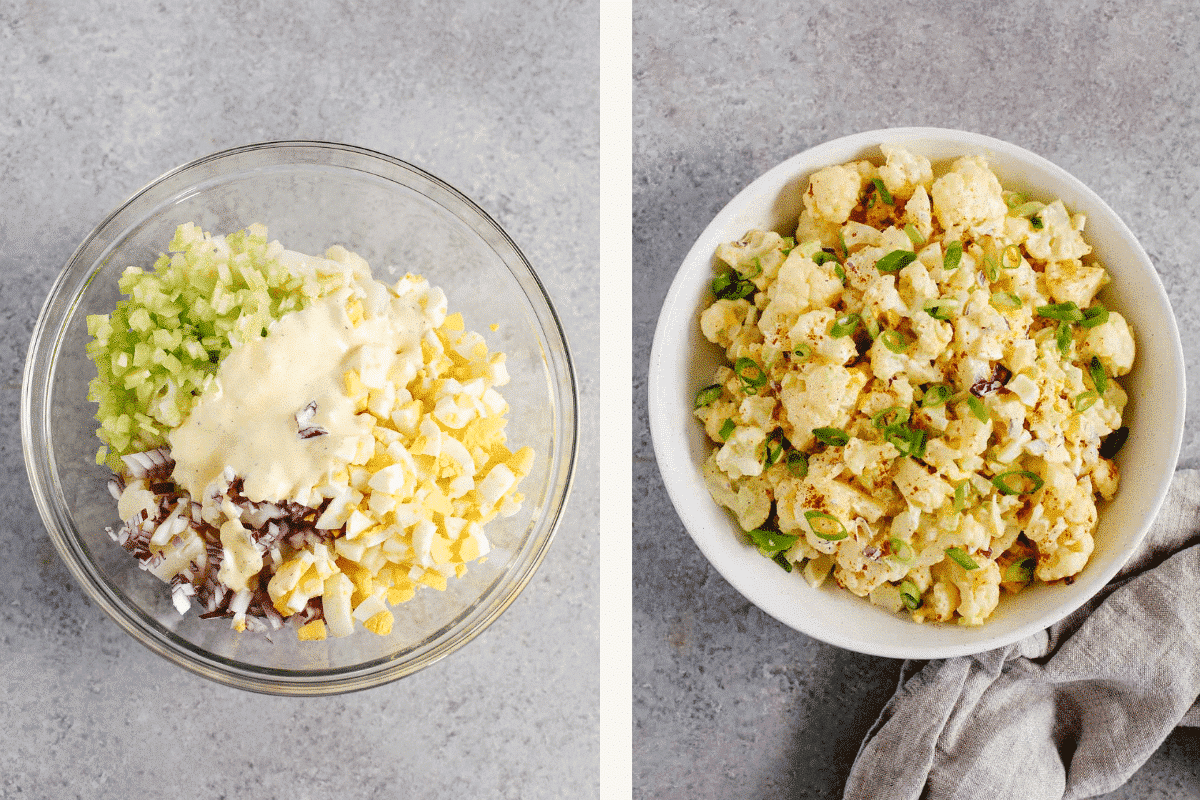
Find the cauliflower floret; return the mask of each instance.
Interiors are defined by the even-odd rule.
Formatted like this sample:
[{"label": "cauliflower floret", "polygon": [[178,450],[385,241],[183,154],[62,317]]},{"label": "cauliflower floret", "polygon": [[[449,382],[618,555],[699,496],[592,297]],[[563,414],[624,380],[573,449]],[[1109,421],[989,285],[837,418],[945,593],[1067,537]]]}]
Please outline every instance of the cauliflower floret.
[{"label": "cauliflower floret", "polygon": [[959,603],[956,609],[961,619],[961,624],[972,626],[980,626],[998,604],[1000,592],[1000,570],[995,562],[976,555],[972,557],[977,563],[983,561],[977,568],[968,570],[956,564],[948,570],[959,593]]},{"label": "cauliflower floret", "polygon": [[857,357],[856,345],[852,336],[833,337],[831,330],[838,316],[832,309],[825,308],[801,314],[787,335],[793,349],[802,343],[812,348],[813,352],[828,362],[843,364]]},{"label": "cauliflower floret", "polygon": [[811,364],[797,372],[789,372],[783,379],[780,395],[787,421],[792,429],[788,437],[794,447],[801,449],[809,447],[814,440],[812,430],[820,427],[835,426],[843,422],[849,410],[853,408],[860,392],[867,380],[861,371],[832,364]]},{"label": "cauliflower floret", "polygon": [[730,346],[748,320],[752,321],[752,304],[744,299],[733,300],[725,299],[717,299],[701,313],[700,324],[702,332],[708,340],[726,349]]},{"label": "cauliflower floret", "polygon": [[907,458],[901,460],[895,470],[894,479],[897,486],[908,503],[926,512],[936,511],[950,499],[954,491],[953,487],[939,475],[931,473],[915,459]]},{"label": "cauliflower floret", "polygon": [[902,222],[911,223],[923,239],[928,240],[933,233],[933,224],[931,204],[928,193],[923,186],[918,186],[906,203]]},{"label": "cauliflower floret", "polygon": [[1079,346],[1082,359],[1087,361],[1093,356],[1097,357],[1109,375],[1116,376],[1127,374],[1132,367],[1135,353],[1135,347],[1132,331],[1123,316],[1110,310],[1107,322],[1088,330]]},{"label": "cauliflower floret", "polygon": [[746,478],[735,484],[721,468],[716,458],[717,450],[706,461],[703,468],[703,475],[709,492],[718,503],[734,512],[742,529],[753,530],[763,525],[769,517],[771,505],[771,483],[763,476]]},{"label": "cauliflower floret", "polygon": [[913,196],[915,190],[919,188],[923,190],[933,183],[933,173],[930,161],[922,155],[913,153],[903,148],[885,144],[880,147],[886,161],[885,165],[879,168],[879,175],[890,193],[897,198],[904,199]]},{"label": "cauliflower floret", "polygon": [[751,279],[760,289],[768,285],[775,276],[784,260],[783,250],[784,244],[782,237],[774,231],[752,230],[739,241],[720,244],[716,252],[717,257],[743,275],[753,275]]},{"label": "cauliflower floret", "polygon": [[1026,251],[1034,258],[1044,261],[1064,261],[1081,258],[1091,252],[1091,248],[1084,240],[1081,233],[1085,223],[1085,216],[1079,213],[1073,217],[1069,216],[1061,200],[1055,200],[1040,211],[1037,215],[1042,224],[1041,230],[1032,228],[1024,243]]},{"label": "cauliflower floret", "polygon": [[1073,302],[1080,308],[1086,308],[1090,306],[1096,294],[1109,280],[1106,270],[1096,266],[1085,266],[1077,260],[1052,261],[1047,264],[1044,271],[1047,289],[1056,303]]},{"label": "cauliflower floret", "polygon": [[808,187],[803,195],[803,202],[806,208],[813,216],[839,225],[846,222],[857,203],[862,186],[862,179],[858,170],[852,165],[835,165],[819,170],[811,176]]},{"label": "cauliflower floret", "polygon": [[735,479],[745,476],[753,476],[761,474],[763,467],[761,457],[767,434],[760,428],[749,426],[738,426],[717,452],[716,463],[730,478]]},{"label": "cauliflower floret", "polygon": [[1003,232],[1007,208],[1003,198],[1001,185],[989,168],[985,159],[979,156],[967,156],[954,161],[950,171],[934,182],[931,193],[934,213],[945,231],[947,240],[961,239],[962,233],[968,231],[975,236],[998,235]]}]

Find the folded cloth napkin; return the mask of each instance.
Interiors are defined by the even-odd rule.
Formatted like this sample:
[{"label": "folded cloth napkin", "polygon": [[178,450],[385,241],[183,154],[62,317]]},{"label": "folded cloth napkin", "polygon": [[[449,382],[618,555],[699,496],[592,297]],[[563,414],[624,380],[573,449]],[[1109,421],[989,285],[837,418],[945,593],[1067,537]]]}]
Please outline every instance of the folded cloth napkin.
[{"label": "folded cloth napkin", "polygon": [[1086,798],[1117,789],[1147,760],[1177,725],[1200,726],[1200,497],[1200,470],[1180,470],[1143,546],[1098,597],[1053,627],[1008,646],[969,657],[903,664],[898,688],[861,745],[843,793],[846,800],[873,798],[981,798]]}]

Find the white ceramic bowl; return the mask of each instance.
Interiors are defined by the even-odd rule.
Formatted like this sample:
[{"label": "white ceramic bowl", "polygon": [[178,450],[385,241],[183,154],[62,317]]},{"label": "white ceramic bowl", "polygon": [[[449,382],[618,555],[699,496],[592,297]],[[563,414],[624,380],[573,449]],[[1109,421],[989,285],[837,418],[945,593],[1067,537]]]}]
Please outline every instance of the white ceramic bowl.
[{"label": "white ceramic bowl", "polygon": [[[819,145],[774,167],[737,195],[706,228],[685,259],[671,287],[659,317],[649,364],[649,419],[656,457],[666,488],[686,529],[715,568],[750,601],[783,623],[810,636],[850,650],[887,657],[928,659],[970,654],[1011,643],[1056,622],[1086,602],[1116,574],[1146,535],[1170,486],[1181,443],[1185,402],[1184,363],[1177,325],[1161,281],[1142,247],[1112,209],[1082,182],[1048,161],[1012,144],[969,132],[928,128],[901,128],[855,134]],[[757,227],[792,235],[801,206],[800,193],[809,174],[822,167],[867,157],[881,164],[880,144],[898,144],[929,158],[935,166],[963,155],[984,155],[1004,187],[1041,199],[1061,198],[1070,210],[1087,214],[1085,237],[1113,279],[1099,297],[1132,325],[1138,350],[1134,370],[1120,380],[1130,397],[1124,418],[1131,435],[1116,459],[1121,472],[1121,487],[1114,501],[1101,508],[1094,555],[1072,585],[1037,585],[1017,595],[1006,595],[983,627],[917,623],[877,607],[831,584],[814,590],[795,573],[787,573],[743,541],[734,517],[711,500],[700,473],[711,446],[691,411],[695,390],[707,384],[724,354],[701,335],[697,318],[709,298],[716,246]]]}]

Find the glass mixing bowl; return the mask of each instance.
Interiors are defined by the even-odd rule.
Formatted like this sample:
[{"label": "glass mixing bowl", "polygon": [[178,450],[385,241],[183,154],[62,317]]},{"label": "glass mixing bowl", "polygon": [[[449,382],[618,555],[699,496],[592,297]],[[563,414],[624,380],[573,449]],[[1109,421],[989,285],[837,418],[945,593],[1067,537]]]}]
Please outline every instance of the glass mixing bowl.
[{"label": "glass mixing bowl", "polygon": [[[367,688],[411,674],[463,646],[496,619],[530,580],[551,543],[572,479],[577,443],[577,389],[567,342],[551,302],[528,261],[500,226],[464,195],[432,175],[392,157],[356,147],[321,142],[287,141],[252,145],[216,153],[164,174],[118,208],[85,239],[56,280],[34,328],[23,379],[21,421],[24,455],[35,500],[54,545],[86,593],[134,638],[170,661],[220,683],[270,694],[317,695]],[[461,311],[467,328],[484,334],[490,349],[506,352],[511,381],[502,391],[510,407],[507,432],[510,446],[530,445],[537,454],[533,469],[520,485],[526,501],[518,515],[493,520],[485,527],[494,550],[441,592],[423,586],[412,600],[394,607],[395,623],[391,635],[379,636],[361,630],[345,638],[301,643],[290,625],[267,636],[232,631],[226,619],[201,620],[195,607],[182,617],[173,607],[167,586],[141,568],[105,531],[121,525],[107,487],[109,470],[96,465],[95,406],[85,398],[95,368],[86,355],[86,315],[111,312],[119,298],[117,279],[128,264],[148,268],[168,244],[177,225],[189,221],[215,233],[229,233],[259,221],[288,249],[319,255],[335,243],[366,257],[378,279],[392,281],[411,270],[447,292],[451,311]]]}]

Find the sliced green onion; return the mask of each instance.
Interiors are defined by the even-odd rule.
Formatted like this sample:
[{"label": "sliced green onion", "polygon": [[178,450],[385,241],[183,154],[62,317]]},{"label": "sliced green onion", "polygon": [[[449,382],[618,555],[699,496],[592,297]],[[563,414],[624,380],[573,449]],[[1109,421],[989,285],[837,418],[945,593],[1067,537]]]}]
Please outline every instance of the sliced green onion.
[{"label": "sliced green onion", "polygon": [[830,261],[837,262],[837,257],[832,253],[822,250],[813,255],[811,260],[818,265],[821,265]]},{"label": "sliced green onion", "polygon": [[837,338],[841,338],[852,333],[856,329],[861,318],[857,313],[849,313],[835,320],[830,331],[832,337]]},{"label": "sliced green onion", "polygon": [[796,450],[792,450],[788,452],[785,462],[788,471],[794,476],[800,478],[806,477],[808,473],[808,458],[804,453]]},{"label": "sliced green onion", "polygon": [[986,278],[990,281],[994,282],[999,279],[999,266],[994,256],[990,254],[985,254],[984,259],[984,270]]},{"label": "sliced green onion", "polygon": [[940,298],[936,300],[927,301],[923,307],[924,311],[932,317],[941,321],[950,321],[950,316],[947,310],[958,307],[958,300],[951,298]]},{"label": "sliced green onion", "polygon": [[1003,575],[1002,582],[1014,582],[1027,583],[1031,581],[1033,577],[1036,560],[1032,557],[1026,557],[1014,562],[1008,566]]},{"label": "sliced green onion", "polygon": [[1081,413],[1089,409],[1096,403],[1099,398],[1098,391],[1085,391],[1078,394],[1074,399],[1074,409],[1075,413]]},{"label": "sliced green onion", "polygon": [[806,511],[804,515],[815,535],[827,541],[839,541],[848,537],[848,532],[842,522],[828,513],[810,510]]},{"label": "sliced green onion", "polygon": [[958,547],[950,547],[945,550],[946,555],[965,570],[973,570],[979,568],[978,563],[962,549]]},{"label": "sliced green onion", "polygon": [[1068,322],[1080,322],[1084,320],[1084,314],[1073,301],[1068,301],[1061,303],[1044,305],[1036,308],[1037,315],[1046,318]]},{"label": "sliced green onion", "polygon": [[872,314],[867,314],[863,319],[864,326],[868,334],[871,338],[873,340],[879,336],[880,332],[880,328],[878,322]]},{"label": "sliced green onion", "polygon": [[731,418],[726,418],[721,427],[718,433],[719,437],[723,440],[728,440],[729,436],[734,432],[737,426],[736,425]]},{"label": "sliced green onion", "polygon": [[1034,473],[1022,470],[1010,470],[992,478],[991,482],[1002,494],[1011,495],[1029,494],[1038,491],[1043,485],[1043,480]]},{"label": "sliced green onion", "polygon": [[785,256],[789,255],[791,251],[795,246],[795,241],[794,237],[783,237],[781,253]]},{"label": "sliced green onion", "polygon": [[912,343],[899,331],[890,329],[882,332],[880,338],[887,349],[896,354],[901,354],[907,351],[910,347]]},{"label": "sliced green onion", "polygon": [[844,285],[847,279],[847,275],[843,266],[839,263],[835,262],[833,270],[836,276],[842,283]]},{"label": "sliced green onion", "polygon": [[907,408],[897,405],[893,405],[877,412],[871,417],[873,425],[877,429],[885,429],[898,424],[902,424],[909,419],[909,412]]},{"label": "sliced green onion", "polygon": [[[1030,217],[1044,208],[1044,204],[1036,201],[1029,201],[1020,204],[1012,209],[1012,215],[1018,217]],[[1040,225],[1034,227],[1040,228]]]},{"label": "sliced green onion", "polygon": [[792,563],[786,558],[786,551],[775,554],[772,560],[788,573],[792,573],[793,569]]},{"label": "sliced green onion", "polygon": [[1031,226],[1036,230],[1040,230],[1044,228],[1044,224],[1040,217],[1036,216],[1032,216],[1030,219]]},{"label": "sliced green onion", "polygon": [[966,509],[967,494],[972,488],[970,481],[965,479],[955,485],[954,496],[953,511],[957,513]]},{"label": "sliced green onion", "polygon": [[1089,372],[1097,392],[1102,395],[1106,392],[1108,380],[1105,372],[1103,366],[1097,356],[1093,356],[1089,365]]},{"label": "sliced green onion", "polygon": [[989,303],[995,308],[1005,308],[1016,309],[1022,307],[1022,302],[1019,296],[1012,292],[993,292],[989,299]]},{"label": "sliced green onion", "polygon": [[891,537],[888,541],[890,552],[889,557],[903,564],[911,564],[915,559],[915,553],[910,544],[897,537]]},{"label": "sliced green onion", "polygon": [[786,534],[780,532],[763,529],[756,529],[747,532],[747,536],[754,545],[765,555],[772,557],[777,554],[788,549],[795,544],[799,537],[798,535]]},{"label": "sliced green onion", "polygon": [[1004,198],[1006,206],[1010,211],[1025,203],[1027,199],[1025,195],[1019,192],[1006,192]]},{"label": "sliced green onion", "polygon": [[929,387],[925,392],[921,402],[922,407],[932,408],[942,405],[948,401],[953,393],[951,387],[946,384],[938,383]]},{"label": "sliced green onion", "polygon": [[1065,356],[1069,351],[1072,340],[1072,336],[1070,326],[1067,322],[1060,322],[1056,331],[1056,344],[1061,353]]},{"label": "sliced green onion", "polygon": [[1106,307],[1098,301],[1088,308],[1083,310],[1083,319],[1078,323],[1081,327],[1090,329],[1098,326],[1108,321],[1109,317],[1109,313]]},{"label": "sliced green onion", "polygon": [[880,198],[885,203],[892,206],[894,203],[893,197],[887,189],[882,180],[877,178],[872,180],[873,183]]},{"label": "sliced green onion", "polygon": [[798,343],[793,350],[793,354],[801,361],[807,361],[813,354],[813,348],[806,343]]},{"label": "sliced green onion", "polygon": [[877,270],[881,273],[888,273],[897,272],[914,261],[917,256],[916,252],[904,250],[894,250],[881,257],[875,264]]},{"label": "sliced green onion", "polygon": [[754,270],[741,273],[743,278],[749,280],[761,275],[763,271],[761,261],[759,257],[754,257],[751,262]]},{"label": "sliced green onion", "polygon": [[734,300],[749,297],[756,289],[753,283],[734,271],[719,274],[712,282],[712,292],[720,299],[727,299]]},{"label": "sliced green onion", "polygon": [[785,443],[782,429],[776,428],[768,437],[764,443],[765,456],[764,465],[769,467],[776,463],[780,458],[785,448]]},{"label": "sliced green onion", "polygon": [[[843,260],[848,258],[848,248],[845,241],[844,234],[840,229],[839,231],[839,241],[841,245],[843,253]],[[844,275],[843,278],[844,281]]]},{"label": "sliced green onion", "polygon": [[968,405],[971,412],[980,422],[987,422],[989,418],[989,412],[982,400],[974,395],[968,395],[967,400]]},{"label": "sliced green onion", "polygon": [[1022,262],[1022,256],[1019,246],[1015,244],[1010,244],[1002,251],[1000,264],[1003,269],[1011,270],[1019,268]]},{"label": "sliced green onion", "polygon": [[742,383],[742,388],[745,393],[751,395],[756,394],[758,390],[766,385],[768,379],[765,370],[753,359],[746,357],[741,357],[734,362],[734,371]]},{"label": "sliced green onion", "polygon": [[915,610],[922,605],[922,600],[920,592],[914,582],[906,579],[899,584],[899,591],[902,601],[907,609],[911,610]]},{"label": "sliced green onion", "polygon": [[916,228],[914,224],[910,222],[904,226],[904,231],[912,243],[914,247],[919,247],[925,243],[925,239]]},{"label": "sliced green onion", "polygon": [[892,425],[884,430],[885,439],[899,450],[901,455],[917,458],[924,457],[926,450],[927,434],[924,430],[912,428],[906,425]]},{"label": "sliced green onion", "polygon": [[840,428],[832,427],[820,427],[812,430],[812,433],[817,440],[824,444],[832,446],[843,446],[847,444],[850,438],[849,434]]},{"label": "sliced green onion", "polygon": [[694,401],[694,408],[700,408],[709,405],[720,397],[722,390],[721,384],[712,384],[701,389],[696,393]]},{"label": "sliced green onion", "polygon": [[963,247],[962,242],[957,240],[948,245],[943,261],[943,269],[950,272],[959,266],[963,253]]}]

